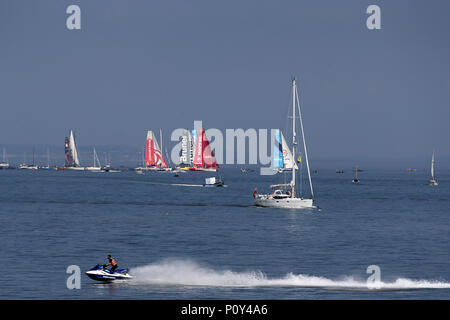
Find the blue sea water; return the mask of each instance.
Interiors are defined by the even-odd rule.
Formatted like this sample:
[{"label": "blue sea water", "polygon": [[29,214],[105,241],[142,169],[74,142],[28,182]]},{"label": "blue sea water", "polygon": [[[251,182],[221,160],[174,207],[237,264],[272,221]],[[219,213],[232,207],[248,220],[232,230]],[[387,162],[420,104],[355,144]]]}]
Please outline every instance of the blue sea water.
[{"label": "blue sea water", "polygon": [[[260,176],[258,172],[241,173],[238,168],[227,168],[221,171],[227,188],[199,187],[210,174],[200,173],[186,173],[177,178],[171,173],[148,173],[140,176],[132,172],[104,173],[53,171],[0,170],[0,258],[1,264],[0,299],[450,299],[450,293],[450,174],[439,172],[439,187],[427,186],[428,171],[407,172],[399,169],[368,168],[360,174],[360,184],[352,184],[353,172],[349,170],[342,174],[336,174],[334,169],[320,169],[312,177],[320,210],[288,210],[253,207],[252,192],[256,186],[260,192],[276,181],[277,176]],[[134,280],[127,283],[100,284],[90,279],[83,273],[97,263],[106,263],[106,254],[115,256],[120,267],[130,267]],[[67,289],[67,267],[75,264],[81,268],[81,289]],[[370,275],[366,271],[371,264],[380,267],[381,282],[378,289],[368,289],[366,281]]]}]

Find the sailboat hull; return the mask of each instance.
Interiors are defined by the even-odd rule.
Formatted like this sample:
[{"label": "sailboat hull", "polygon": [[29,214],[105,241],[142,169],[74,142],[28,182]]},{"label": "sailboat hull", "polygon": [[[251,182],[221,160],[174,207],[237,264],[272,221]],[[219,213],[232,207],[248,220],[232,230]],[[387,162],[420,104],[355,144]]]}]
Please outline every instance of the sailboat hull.
[{"label": "sailboat hull", "polygon": [[270,197],[263,197],[259,196],[259,197],[255,199],[255,206],[265,207],[280,208],[295,209],[299,209],[316,208],[313,204],[313,199],[295,198],[291,198],[277,199]]},{"label": "sailboat hull", "polygon": [[197,168],[193,167],[188,169],[191,171],[206,172],[215,172],[218,170],[215,168]]},{"label": "sailboat hull", "polygon": [[72,170],[79,171],[83,171],[86,169],[83,167],[66,167],[65,170]]},{"label": "sailboat hull", "polygon": [[99,172],[103,171],[101,167],[85,167],[84,169],[87,171],[95,172]]}]

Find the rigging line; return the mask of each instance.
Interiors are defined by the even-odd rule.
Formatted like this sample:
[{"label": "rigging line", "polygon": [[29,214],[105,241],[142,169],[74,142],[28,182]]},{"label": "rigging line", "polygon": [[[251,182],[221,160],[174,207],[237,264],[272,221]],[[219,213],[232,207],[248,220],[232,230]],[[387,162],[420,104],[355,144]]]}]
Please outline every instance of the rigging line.
[{"label": "rigging line", "polygon": [[295,94],[297,103],[300,121],[300,123],[302,135],[304,147],[305,157],[308,174],[308,176],[311,192],[312,199],[314,199],[314,193],[311,178],[310,168],[309,163],[305,137],[304,132],[303,122],[302,119],[300,105],[299,101],[298,90],[296,90]]}]

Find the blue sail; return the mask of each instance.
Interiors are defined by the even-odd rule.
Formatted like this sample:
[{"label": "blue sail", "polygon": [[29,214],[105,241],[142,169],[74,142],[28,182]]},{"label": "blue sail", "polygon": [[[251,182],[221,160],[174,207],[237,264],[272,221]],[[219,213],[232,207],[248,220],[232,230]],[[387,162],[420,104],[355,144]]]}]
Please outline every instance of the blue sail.
[{"label": "blue sail", "polygon": [[191,130],[192,141],[194,146],[196,145],[197,137],[197,130]]},{"label": "blue sail", "polygon": [[273,157],[273,166],[276,168],[283,168],[284,165],[283,160],[282,141],[281,137],[281,133],[279,129],[276,129],[275,131]]}]

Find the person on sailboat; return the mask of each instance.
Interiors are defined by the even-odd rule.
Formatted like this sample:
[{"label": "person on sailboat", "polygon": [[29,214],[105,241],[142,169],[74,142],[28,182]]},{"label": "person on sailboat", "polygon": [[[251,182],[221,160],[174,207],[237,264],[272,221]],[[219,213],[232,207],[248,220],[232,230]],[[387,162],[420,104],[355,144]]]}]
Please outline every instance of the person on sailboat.
[{"label": "person on sailboat", "polygon": [[257,189],[255,188],[253,192],[253,196],[255,199],[258,193]]},{"label": "person on sailboat", "polygon": [[109,263],[105,264],[103,269],[106,269],[106,267],[111,266],[111,267],[109,271],[111,272],[109,273],[113,273],[118,267],[118,265],[115,259],[110,255],[107,256],[108,262]]}]

